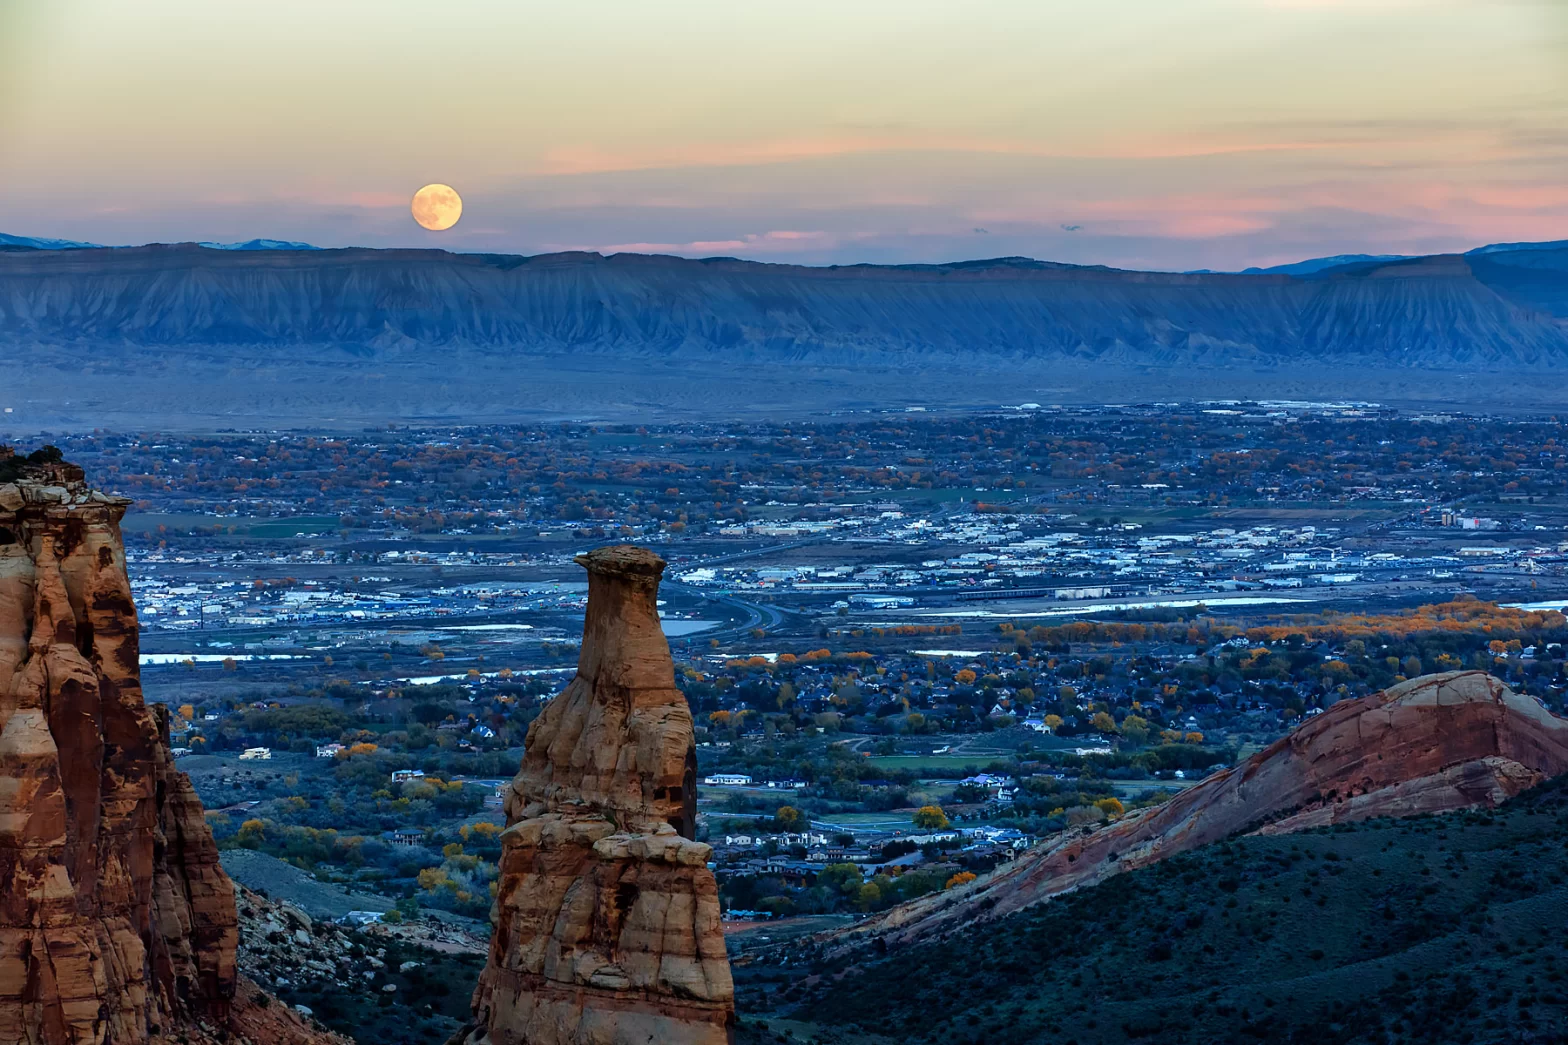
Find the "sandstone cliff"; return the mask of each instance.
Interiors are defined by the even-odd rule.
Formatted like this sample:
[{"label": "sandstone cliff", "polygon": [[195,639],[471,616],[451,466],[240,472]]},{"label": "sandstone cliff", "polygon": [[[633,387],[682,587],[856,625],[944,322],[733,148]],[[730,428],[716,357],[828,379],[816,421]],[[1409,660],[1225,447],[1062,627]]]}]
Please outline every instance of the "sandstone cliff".
[{"label": "sandstone cliff", "polygon": [[1485,673],[1472,671],[1424,676],[1362,699],[1340,703],[1237,766],[1219,772],[1160,806],[1105,828],[1077,833],[1030,851],[1012,865],[965,888],[917,900],[819,940],[831,950],[855,947],[873,940],[895,943],[941,934],[978,921],[998,918],[1063,893],[1242,832],[1281,833],[1339,822],[1430,813],[1497,804],[1568,769],[1568,722],[1552,715],[1531,697],[1518,695]]},{"label": "sandstone cliff", "polygon": [[708,846],[692,840],[695,823],[695,759],[690,712],[674,681],[672,660],[656,614],[656,591],[665,563],[647,550],[621,545],[578,557],[589,573],[589,598],[578,674],[530,727],[523,764],[504,797],[507,818],[489,961],[474,995],[470,1045],[621,1045],[678,1042],[688,1045],[719,1045],[733,1040],[733,988],[720,925],[720,909]]},{"label": "sandstone cliff", "polygon": [[0,1041],[47,1045],[217,1040],[230,1034],[272,1045],[328,1040],[280,1005],[269,1005],[237,980],[235,898],[188,777],[175,769],[169,752],[167,710],[144,706],[139,680],[137,627],[118,524],[127,502],[88,490],[79,469],[47,456],[25,463],[3,451],[0,485],[0,881]]}]

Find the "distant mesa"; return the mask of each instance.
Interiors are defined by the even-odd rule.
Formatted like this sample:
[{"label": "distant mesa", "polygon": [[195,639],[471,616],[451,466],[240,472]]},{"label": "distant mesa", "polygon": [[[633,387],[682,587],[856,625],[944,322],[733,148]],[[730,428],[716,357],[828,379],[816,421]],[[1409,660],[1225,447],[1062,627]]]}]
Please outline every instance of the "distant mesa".
[{"label": "distant mesa", "polygon": [[300,251],[314,251],[323,249],[304,242],[264,239],[252,239],[244,242],[233,243],[201,242],[197,245],[208,249],[234,251],[264,251],[277,250]]},{"label": "distant mesa", "polygon": [[8,248],[18,248],[26,250],[64,250],[101,248],[100,244],[69,240],[19,236],[0,233],[0,249]]},{"label": "distant mesa", "polygon": [[1306,260],[1294,263],[1262,268],[1258,267],[1250,267],[1243,270],[1243,274],[1280,274],[1300,276],[1310,275],[1354,265],[1409,260],[1407,255],[1383,255],[1349,254]]},{"label": "distant mesa", "polygon": [[1071,402],[1140,399],[1228,398],[1483,402],[1488,394],[1552,408],[1568,365],[1568,247],[1526,247],[1469,254],[1331,263],[1315,272],[1250,274],[1135,272],[1007,257],[946,264],[803,266],[729,259],[570,252],[528,257],[418,249],[311,249],[262,241],[224,250],[189,244],[103,249],[11,249],[0,253],[0,348],[7,349],[7,382],[34,425],[172,424],[433,418],[610,417],[865,409],[917,388],[939,391],[953,403],[996,402],[1001,387]]},{"label": "distant mesa", "polygon": [[1347,822],[1492,807],[1568,770],[1568,720],[1557,718],[1532,697],[1518,694],[1482,671],[1466,671],[1423,676],[1357,700],[1342,701],[1240,764],[1220,771],[1163,804],[1104,828],[1073,831],[1056,843],[1041,846],[959,894],[950,892],[912,901],[819,940],[831,950],[851,950],[875,941],[888,945],[924,939],[999,918],[1057,896],[1241,833],[1278,834]]}]

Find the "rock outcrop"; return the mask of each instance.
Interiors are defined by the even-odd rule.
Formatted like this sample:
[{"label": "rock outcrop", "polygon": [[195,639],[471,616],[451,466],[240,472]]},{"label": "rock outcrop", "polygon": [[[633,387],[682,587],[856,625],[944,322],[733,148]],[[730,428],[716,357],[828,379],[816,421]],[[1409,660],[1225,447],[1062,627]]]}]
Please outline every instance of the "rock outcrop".
[{"label": "rock outcrop", "polygon": [[817,941],[831,950],[853,948],[874,940],[891,943],[915,940],[1006,915],[1061,894],[1240,833],[1282,833],[1335,823],[1493,806],[1568,769],[1568,721],[1553,716],[1531,697],[1519,695],[1483,672],[1471,671],[1424,676],[1358,700],[1341,702],[1237,766],[1220,771],[1162,805],[1104,828],[1082,832],[1030,851],[1006,868],[966,888],[916,900]]},{"label": "rock outcrop", "polygon": [[577,676],[530,727],[522,766],[505,795],[506,820],[489,961],[474,995],[469,1045],[645,1045],[649,1042],[718,1045],[733,1041],[733,987],[722,935],[716,882],[709,868],[710,847],[695,841],[695,755],[690,711],[674,684],[673,663],[656,614],[656,591],[665,563],[651,552],[631,546],[605,547],[577,558],[589,573],[589,599]]},{"label": "rock outcrop", "polygon": [[238,988],[234,894],[189,779],[172,765],[166,708],[145,706],[139,682],[137,625],[118,524],[128,502],[89,490],[80,470],[47,453],[24,462],[5,451],[0,454],[0,881],[0,1041],[45,1045],[217,1040],[230,1034],[272,1044],[329,1040]]}]

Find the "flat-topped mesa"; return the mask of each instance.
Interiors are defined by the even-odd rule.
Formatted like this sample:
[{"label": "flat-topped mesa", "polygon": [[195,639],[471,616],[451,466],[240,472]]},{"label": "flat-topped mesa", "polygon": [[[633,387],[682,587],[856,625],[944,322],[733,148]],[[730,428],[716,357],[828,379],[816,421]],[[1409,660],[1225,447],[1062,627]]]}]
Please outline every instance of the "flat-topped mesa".
[{"label": "flat-topped mesa", "polygon": [[595,550],[576,559],[589,572],[589,598],[577,675],[530,726],[521,768],[505,794],[506,819],[490,957],[474,995],[470,1045],[628,1045],[667,1041],[693,1045],[725,1045],[733,1040],[733,988],[724,945],[716,883],[707,865],[712,849],[695,840],[695,752],[690,712],[674,681],[674,666],[658,620],[655,595],[665,563],[647,549],[619,546]]},{"label": "flat-topped mesa", "polygon": [[257,1005],[254,987],[238,995],[234,893],[188,777],[175,769],[168,744],[167,710],[144,705],[139,677],[137,624],[118,524],[129,501],[90,490],[77,469],[51,452],[26,458],[0,453],[0,882],[0,1041],[42,1045],[138,1045],[178,1040],[205,1044],[233,1034],[269,1045],[331,1040],[279,1006]]},{"label": "flat-topped mesa", "polygon": [[887,945],[927,938],[1007,915],[1060,894],[1241,833],[1276,834],[1379,817],[1401,817],[1493,806],[1568,770],[1568,721],[1554,716],[1532,697],[1516,693],[1482,671],[1426,675],[1359,699],[1340,702],[1236,766],[1219,771],[1165,803],[1101,829],[1073,833],[1056,842],[1033,849],[1007,867],[963,889],[918,899],[818,939],[829,951],[857,948],[876,939]]}]

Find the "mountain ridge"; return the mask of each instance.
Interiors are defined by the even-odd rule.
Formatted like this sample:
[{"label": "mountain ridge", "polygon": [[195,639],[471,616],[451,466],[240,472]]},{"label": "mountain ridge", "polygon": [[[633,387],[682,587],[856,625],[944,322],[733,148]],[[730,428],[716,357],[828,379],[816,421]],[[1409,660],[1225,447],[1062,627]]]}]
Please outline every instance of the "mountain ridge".
[{"label": "mountain ridge", "polygon": [[[1302,275],[1144,272],[1009,257],[927,265],[815,267],[734,259],[574,252],[541,255],[457,254],[428,249],[214,250],[188,244],[102,249],[0,251],[0,351],[11,367],[0,405],[41,424],[141,414],[180,424],[203,418],[332,420],[432,416],[649,416],[649,411],[863,408],[907,399],[984,402],[1000,377],[1026,382],[1031,398],[1101,401],[1134,397],[1129,375],[1153,398],[1312,398],[1352,391],[1365,400],[1419,391],[1468,402],[1484,394],[1560,399],[1550,381],[1505,379],[1522,371],[1551,375],[1568,364],[1568,250],[1550,248],[1362,262]],[[1475,375],[1460,388],[1445,374]]]}]

